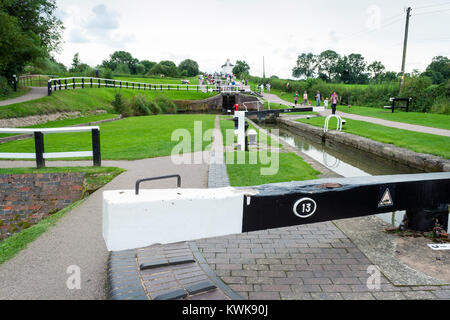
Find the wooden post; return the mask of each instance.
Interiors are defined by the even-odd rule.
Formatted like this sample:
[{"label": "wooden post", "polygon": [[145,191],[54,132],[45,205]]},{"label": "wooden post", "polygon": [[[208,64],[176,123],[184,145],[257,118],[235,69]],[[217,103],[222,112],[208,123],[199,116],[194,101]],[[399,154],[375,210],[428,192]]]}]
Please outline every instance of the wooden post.
[{"label": "wooden post", "polygon": [[99,129],[92,129],[92,144],[93,156],[93,160],[94,166],[101,166],[101,159],[100,140],[100,133]]},{"label": "wooden post", "polygon": [[44,167],[45,167],[45,162],[43,154],[44,154],[44,136],[42,132],[35,132],[34,134],[35,144],[36,164],[38,169]]}]

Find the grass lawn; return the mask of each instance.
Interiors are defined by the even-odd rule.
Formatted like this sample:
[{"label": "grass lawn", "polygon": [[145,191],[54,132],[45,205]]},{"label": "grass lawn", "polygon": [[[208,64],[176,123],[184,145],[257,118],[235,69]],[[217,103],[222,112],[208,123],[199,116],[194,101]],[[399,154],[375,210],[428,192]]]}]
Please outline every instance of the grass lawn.
[{"label": "grass lawn", "polygon": [[27,93],[32,89],[25,87],[19,87],[18,86],[17,91],[12,91],[11,94],[10,94],[6,96],[0,95],[0,101],[16,98],[26,94]]},{"label": "grass lawn", "polygon": [[[224,146],[230,146],[235,142],[237,142],[237,135],[234,135],[234,141],[226,141],[226,130],[233,130],[234,133],[234,121],[230,120],[233,118],[230,116],[221,116],[220,121],[221,132],[222,134]],[[253,129],[257,132],[256,141],[260,141],[261,137],[265,137],[265,141],[269,146],[273,143],[271,137],[261,132],[249,122],[248,121],[249,125],[248,130]],[[282,147],[282,144],[280,144],[274,143],[274,147]]]},{"label": "grass lawn", "polygon": [[[361,121],[346,119],[346,123],[343,128],[343,131],[349,133],[365,137],[380,142],[393,144],[396,146],[406,148],[416,152],[432,154],[448,159],[450,158],[450,138],[447,137],[410,131],[406,130],[393,128]],[[325,117],[316,117],[315,118],[305,119],[298,119],[297,121],[320,127],[324,127]],[[329,128],[336,128],[336,119],[330,119]]]},{"label": "grass lawn", "polygon": [[[0,241],[0,265],[13,257],[19,252],[27,247],[27,245],[39,237],[43,233],[56,223],[62,216],[83,202],[85,200],[79,200],[58,212],[49,216],[38,223],[13,235],[2,241]],[[65,172],[86,172],[85,181],[87,189],[93,190],[97,189],[110,181],[119,174],[123,172],[123,169],[111,167],[69,167],[51,168],[46,168],[39,169],[31,168],[16,168],[0,169],[0,174],[13,174],[36,173]]]},{"label": "grass lawn", "polygon": [[251,152],[245,152],[245,164],[237,164],[237,158],[239,153],[243,151],[234,152],[235,163],[227,165],[227,170],[231,186],[248,186],[272,183],[292,181],[297,181],[317,179],[320,173],[307,164],[302,158],[293,153],[269,153],[269,159],[279,156],[278,169],[277,173],[272,175],[261,175],[261,168],[268,168],[270,164],[262,164],[258,154],[257,158],[258,162],[255,164],[250,164],[249,161]]},{"label": "grass lawn", "polygon": [[111,103],[116,92],[122,92],[123,96],[128,99],[137,94],[143,94],[149,98],[153,98],[161,95],[174,100],[201,100],[215,95],[218,93],[205,93],[194,91],[151,91],[111,88],[91,88],[86,89],[72,89],[57,91],[53,92],[51,96],[47,96],[40,99],[11,105],[0,108],[0,118],[6,118],[21,117],[67,111],[77,111],[84,112],[101,109],[109,111],[113,110]]},{"label": "grass lawn", "polygon": [[175,78],[165,77],[164,78],[158,77],[149,77],[141,76],[143,77],[135,76],[123,76],[119,75],[114,77],[114,80],[119,80],[133,82],[149,83],[156,84],[177,84],[182,85],[181,81],[184,80],[189,80],[189,85],[198,85],[199,81],[198,77]]},{"label": "grass lawn", "polygon": [[[123,159],[128,160],[157,157],[170,155],[173,148],[179,141],[171,141],[172,132],[177,129],[187,129],[191,135],[191,147],[193,151],[194,143],[194,121],[201,121],[203,132],[214,127],[214,123],[215,115],[199,115],[164,115],[152,116],[132,117],[117,121],[100,124],[101,144],[101,151],[102,159],[115,160]],[[49,134],[45,136],[45,152],[82,151],[91,150],[91,135],[88,131],[81,133],[73,133]],[[34,139],[27,139],[25,140],[16,141],[5,143],[0,145],[0,152],[34,152]],[[210,142],[203,142],[202,150],[206,149],[205,148]]]},{"label": "grass lawn", "polygon": [[337,110],[342,112],[378,118],[394,121],[426,126],[445,129],[450,130],[450,115],[428,113],[410,112],[406,112],[396,108],[393,114],[390,109],[366,107],[358,106],[352,106],[349,108],[346,106],[338,106]]}]

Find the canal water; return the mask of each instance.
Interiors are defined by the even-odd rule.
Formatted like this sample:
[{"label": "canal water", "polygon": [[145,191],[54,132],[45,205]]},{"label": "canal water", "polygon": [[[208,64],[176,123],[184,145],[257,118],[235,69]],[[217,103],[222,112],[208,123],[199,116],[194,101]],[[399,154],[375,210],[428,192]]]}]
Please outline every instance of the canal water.
[{"label": "canal water", "polygon": [[[369,153],[337,143],[329,142],[323,143],[320,139],[298,134],[278,125],[260,123],[259,125],[266,129],[279,129],[279,138],[291,146],[306,154],[332,171],[344,177],[383,175],[418,173],[424,172],[393,162],[391,162]],[[403,219],[404,211],[398,211],[394,213],[379,214],[378,216],[388,223],[398,226]]]}]

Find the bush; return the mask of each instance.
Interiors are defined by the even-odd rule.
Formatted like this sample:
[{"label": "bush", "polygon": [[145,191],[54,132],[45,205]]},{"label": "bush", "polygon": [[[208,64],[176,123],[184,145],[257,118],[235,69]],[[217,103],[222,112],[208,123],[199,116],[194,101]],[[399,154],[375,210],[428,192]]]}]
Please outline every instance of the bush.
[{"label": "bush", "polygon": [[161,109],[159,105],[154,101],[150,101],[148,105],[148,106],[150,109],[152,113],[152,114],[157,115],[161,113]]},{"label": "bush", "polygon": [[134,115],[133,112],[130,107],[129,103],[126,102],[123,98],[122,93],[118,92],[115,94],[115,98],[114,100],[111,104],[113,105],[115,111],[120,114],[124,117],[128,117]]},{"label": "bush", "polygon": [[99,76],[100,78],[109,79],[113,79],[113,71],[111,69],[107,68],[99,68]]},{"label": "bush", "polygon": [[170,113],[172,114],[177,113],[177,107],[175,103],[173,101],[166,97],[162,96],[158,96],[153,100],[159,107],[162,113]]},{"label": "bush", "polygon": [[6,78],[1,76],[0,77],[0,96],[7,96],[12,92],[12,88],[9,84]]},{"label": "bush", "polygon": [[436,113],[450,115],[450,101],[449,99],[442,96],[436,99],[430,111],[433,113]]},{"label": "bush", "polygon": [[144,95],[134,95],[132,99],[131,104],[131,108],[134,112],[134,114],[138,116],[143,115],[149,115],[154,112],[153,111],[150,107],[150,101],[149,103]]}]

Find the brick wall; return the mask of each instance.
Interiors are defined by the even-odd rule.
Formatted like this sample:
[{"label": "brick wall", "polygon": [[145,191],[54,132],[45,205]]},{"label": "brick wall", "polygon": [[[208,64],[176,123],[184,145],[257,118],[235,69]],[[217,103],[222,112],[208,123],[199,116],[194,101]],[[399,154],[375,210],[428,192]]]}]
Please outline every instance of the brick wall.
[{"label": "brick wall", "polygon": [[4,174],[0,175],[0,240],[5,238],[13,234],[38,222],[45,217],[60,210],[81,198],[84,178],[84,173],[47,173],[43,174]]}]

